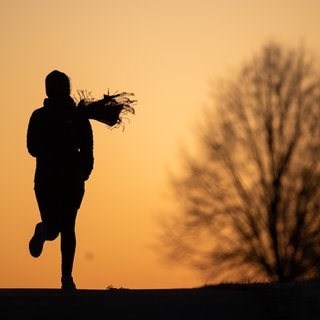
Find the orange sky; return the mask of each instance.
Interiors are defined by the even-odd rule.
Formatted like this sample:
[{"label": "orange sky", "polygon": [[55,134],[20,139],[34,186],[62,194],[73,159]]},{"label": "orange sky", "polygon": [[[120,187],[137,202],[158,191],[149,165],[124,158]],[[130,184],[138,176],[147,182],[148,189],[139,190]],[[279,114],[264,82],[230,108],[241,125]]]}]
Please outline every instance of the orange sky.
[{"label": "orange sky", "polygon": [[314,55],[320,55],[319,32],[320,1],[314,0],[163,0],[159,1],[141,0],[62,0],[53,1],[32,0],[0,0],[1,61],[0,84],[2,93],[0,125],[1,168],[2,174],[0,185],[1,200],[0,205],[1,222],[0,227],[1,257],[0,287],[60,287],[60,262],[59,241],[46,243],[42,256],[36,260],[28,254],[28,242],[39,219],[39,214],[33,191],[34,159],[27,153],[25,142],[27,124],[32,111],[41,105],[44,97],[44,77],[55,68],[71,76],[73,93],[78,89],[89,89],[97,99],[108,90],[134,92],[138,101],[135,116],[131,116],[124,130],[110,130],[103,125],[93,121],[95,148],[95,168],[86,186],[86,193],[77,219],[77,249],[74,267],[74,277],[78,288],[104,289],[108,286],[132,288],[158,288],[191,287],[205,284],[202,280],[183,268],[169,266],[163,263],[159,251],[154,246],[159,228],[158,217],[167,215],[171,204],[167,197],[166,169],[177,165],[178,153],[181,144],[191,141],[196,120],[208,98],[210,80],[228,74],[271,38],[294,47],[303,41]]}]

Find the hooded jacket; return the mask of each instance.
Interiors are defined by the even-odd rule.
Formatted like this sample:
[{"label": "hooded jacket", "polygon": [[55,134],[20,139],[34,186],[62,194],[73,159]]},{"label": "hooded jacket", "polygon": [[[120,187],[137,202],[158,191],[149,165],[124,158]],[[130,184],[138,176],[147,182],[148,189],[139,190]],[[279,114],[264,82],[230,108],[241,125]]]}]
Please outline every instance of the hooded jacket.
[{"label": "hooded jacket", "polygon": [[36,158],[36,168],[34,181],[39,184],[43,183],[66,182],[80,182],[88,179],[92,171],[94,162],[93,151],[93,137],[91,125],[88,119],[83,116],[78,110],[72,98],[69,96],[62,98],[45,98],[43,107],[34,110],[30,118],[27,131],[27,148],[29,153]]}]

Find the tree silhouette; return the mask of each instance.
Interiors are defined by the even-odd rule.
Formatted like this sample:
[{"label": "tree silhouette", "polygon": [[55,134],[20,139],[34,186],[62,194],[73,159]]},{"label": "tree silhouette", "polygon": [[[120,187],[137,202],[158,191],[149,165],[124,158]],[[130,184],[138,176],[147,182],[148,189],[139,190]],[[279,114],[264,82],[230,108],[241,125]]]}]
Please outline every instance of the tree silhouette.
[{"label": "tree silhouette", "polygon": [[205,110],[198,136],[200,149],[195,155],[186,151],[182,159],[184,167],[183,172],[170,175],[173,190],[182,209],[165,222],[162,237],[170,259],[185,262],[200,270],[207,280],[242,281],[290,281],[317,276],[320,270],[320,134],[320,75],[316,69],[314,60],[307,55],[303,47],[296,49],[285,48],[275,42],[268,42],[256,56],[242,67],[234,79],[222,81],[212,100],[213,105]]}]

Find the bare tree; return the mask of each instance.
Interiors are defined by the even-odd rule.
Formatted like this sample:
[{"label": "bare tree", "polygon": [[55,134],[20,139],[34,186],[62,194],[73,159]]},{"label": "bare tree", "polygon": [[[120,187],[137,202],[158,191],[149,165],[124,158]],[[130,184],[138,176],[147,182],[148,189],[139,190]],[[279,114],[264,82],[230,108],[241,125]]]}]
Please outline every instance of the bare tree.
[{"label": "bare tree", "polygon": [[200,270],[207,280],[240,281],[290,281],[317,276],[320,270],[320,85],[320,75],[315,68],[315,61],[308,56],[303,48],[287,49],[270,41],[249,63],[245,63],[234,79],[223,81],[212,99],[213,105],[206,110],[198,135],[200,148],[197,154],[185,153],[183,157],[184,168],[182,172],[171,177],[172,186],[182,210],[165,222],[163,237],[170,258],[187,263]]}]

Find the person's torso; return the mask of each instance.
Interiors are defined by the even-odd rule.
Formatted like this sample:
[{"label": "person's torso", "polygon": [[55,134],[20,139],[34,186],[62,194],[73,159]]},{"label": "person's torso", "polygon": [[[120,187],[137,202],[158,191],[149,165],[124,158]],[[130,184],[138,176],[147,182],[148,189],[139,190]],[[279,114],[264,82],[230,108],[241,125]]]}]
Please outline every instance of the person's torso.
[{"label": "person's torso", "polygon": [[39,153],[37,157],[36,180],[62,180],[75,179],[79,176],[80,166],[80,156],[79,152],[80,148],[80,121],[75,110],[68,110],[68,112],[57,112],[44,107],[39,110],[37,127],[38,125]]}]

